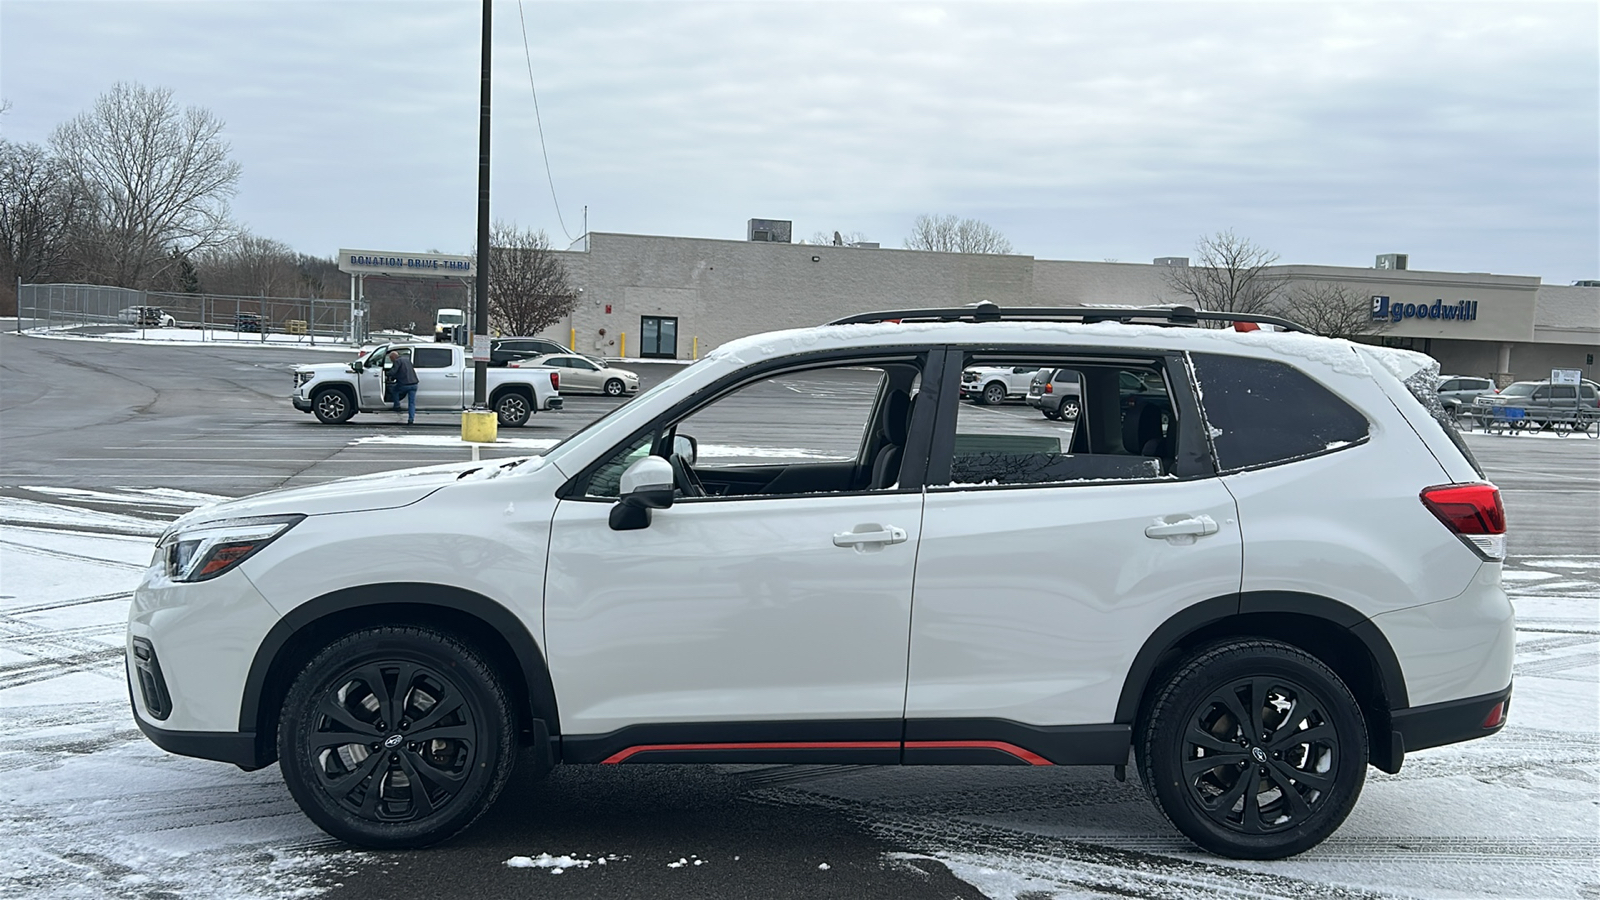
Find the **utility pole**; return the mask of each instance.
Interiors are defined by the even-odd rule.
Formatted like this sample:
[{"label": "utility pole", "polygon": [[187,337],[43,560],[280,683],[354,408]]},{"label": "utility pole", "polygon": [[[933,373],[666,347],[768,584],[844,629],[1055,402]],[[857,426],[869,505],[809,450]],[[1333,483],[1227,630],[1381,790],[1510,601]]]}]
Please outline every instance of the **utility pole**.
[{"label": "utility pole", "polygon": [[483,0],[482,31],[481,98],[479,144],[479,183],[477,213],[477,256],[474,295],[473,352],[474,362],[474,407],[485,408],[487,400],[489,268],[490,212],[490,132],[492,0]]}]

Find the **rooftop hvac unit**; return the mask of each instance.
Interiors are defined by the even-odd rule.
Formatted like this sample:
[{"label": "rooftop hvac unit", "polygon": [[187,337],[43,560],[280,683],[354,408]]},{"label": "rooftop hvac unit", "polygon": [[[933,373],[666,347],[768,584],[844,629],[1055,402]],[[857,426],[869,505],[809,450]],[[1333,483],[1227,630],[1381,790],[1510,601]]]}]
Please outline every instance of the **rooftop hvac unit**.
[{"label": "rooftop hvac unit", "polygon": [[748,222],[748,240],[752,242],[776,242],[787,243],[791,242],[792,220],[772,220],[752,218]]},{"label": "rooftop hvac unit", "polygon": [[1189,267],[1189,258],[1185,257],[1161,257],[1153,259],[1153,264],[1158,266],[1181,267]]},{"label": "rooftop hvac unit", "polygon": [[1408,266],[1408,255],[1395,253],[1377,255],[1375,268],[1382,270],[1406,270]]}]

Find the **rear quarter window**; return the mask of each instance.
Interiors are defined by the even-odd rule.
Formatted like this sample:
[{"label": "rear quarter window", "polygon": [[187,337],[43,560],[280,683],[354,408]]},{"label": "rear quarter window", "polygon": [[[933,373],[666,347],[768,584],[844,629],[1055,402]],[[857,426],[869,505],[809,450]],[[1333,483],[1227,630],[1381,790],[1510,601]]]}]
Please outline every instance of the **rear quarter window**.
[{"label": "rear quarter window", "polygon": [[1369,426],[1365,417],[1338,396],[1296,368],[1278,361],[1197,352],[1192,358],[1202,402],[1220,469],[1230,471],[1277,463],[1323,453],[1367,439]]}]

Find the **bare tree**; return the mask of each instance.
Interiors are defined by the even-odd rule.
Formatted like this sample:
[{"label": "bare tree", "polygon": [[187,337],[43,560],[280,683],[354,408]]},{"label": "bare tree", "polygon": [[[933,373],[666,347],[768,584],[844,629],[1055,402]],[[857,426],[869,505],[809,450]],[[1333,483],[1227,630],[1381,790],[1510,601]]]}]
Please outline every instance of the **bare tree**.
[{"label": "bare tree", "polygon": [[997,230],[982,221],[970,218],[958,220],[954,215],[933,216],[919,215],[914,221],[911,235],[904,241],[907,249],[962,253],[1008,254],[1014,252],[1011,243]]},{"label": "bare tree", "polygon": [[813,233],[810,243],[816,245],[845,245],[869,241],[870,239],[864,232],[856,231],[839,232],[841,231],[826,232],[819,230]]},{"label": "bare tree", "polygon": [[1371,313],[1371,298],[1347,284],[1334,282],[1310,282],[1298,284],[1288,292],[1278,311],[1284,317],[1305,326],[1316,334],[1338,338],[1348,338],[1379,333],[1388,328],[1388,320],[1374,320]]},{"label": "bare tree", "polygon": [[299,296],[304,290],[298,255],[288,244],[241,230],[225,243],[190,254],[204,290],[208,293],[239,296],[261,296],[282,297]]},{"label": "bare tree", "polygon": [[116,286],[143,287],[176,260],[221,243],[229,234],[227,198],[234,194],[241,166],[228,158],[229,145],[219,137],[224,123],[204,108],[192,106],[180,111],[169,90],[120,81],[87,111],[57,127],[51,138],[52,147],[97,203],[95,239],[100,246],[97,279]]},{"label": "bare tree", "polygon": [[7,281],[39,282],[70,277],[72,241],[90,210],[89,200],[63,164],[38,145],[16,143],[0,139],[0,260]]},{"label": "bare tree", "polygon": [[572,311],[577,294],[569,284],[564,266],[551,250],[548,238],[544,232],[517,228],[514,223],[496,222],[491,230],[489,262],[488,311],[490,326],[504,334],[533,335],[555,323]]},{"label": "bare tree", "polygon": [[1270,312],[1279,302],[1286,286],[1287,277],[1270,270],[1278,260],[1277,255],[1228,230],[1200,238],[1196,246],[1196,255],[1190,266],[1170,266],[1164,274],[1172,291],[1188,296],[1197,308],[1211,311],[1262,314]]}]

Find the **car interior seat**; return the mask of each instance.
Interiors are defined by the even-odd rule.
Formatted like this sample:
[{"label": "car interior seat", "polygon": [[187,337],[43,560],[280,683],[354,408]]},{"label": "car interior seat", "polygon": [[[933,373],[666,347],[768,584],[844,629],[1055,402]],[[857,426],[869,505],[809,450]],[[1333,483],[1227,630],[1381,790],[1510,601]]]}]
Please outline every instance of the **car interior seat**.
[{"label": "car interior seat", "polygon": [[899,474],[911,416],[914,406],[913,400],[906,391],[896,389],[887,394],[882,428],[884,441],[874,458],[868,489],[877,490],[889,487],[899,481]]}]

